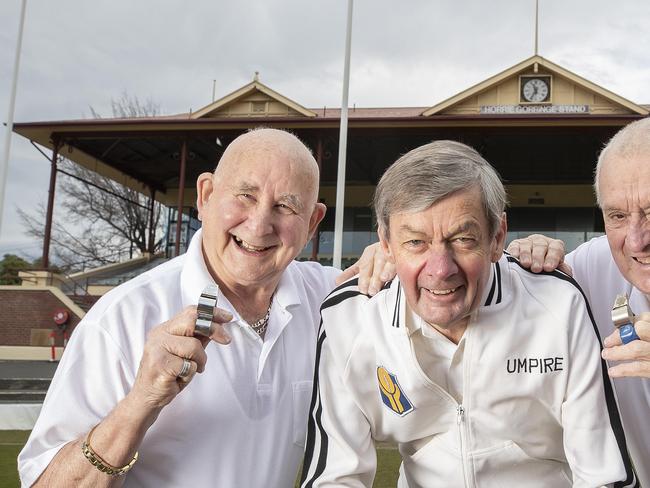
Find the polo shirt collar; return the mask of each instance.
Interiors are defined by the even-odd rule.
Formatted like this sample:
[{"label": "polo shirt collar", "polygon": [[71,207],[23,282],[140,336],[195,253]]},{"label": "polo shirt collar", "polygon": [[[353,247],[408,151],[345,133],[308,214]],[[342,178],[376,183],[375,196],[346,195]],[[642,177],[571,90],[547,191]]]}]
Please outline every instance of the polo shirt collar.
[{"label": "polo shirt collar", "polygon": [[280,280],[276,289],[274,299],[282,308],[286,309],[292,306],[297,306],[301,304],[300,296],[302,295],[299,285],[296,279],[297,273],[292,273],[290,269],[298,264],[294,261],[292,261],[283,272]]},{"label": "polo shirt collar", "polygon": [[205,263],[202,250],[202,229],[199,229],[194,235],[191,240],[186,254],[184,257],[185,261],[181,272],[180,281],[183,307],[192,306],[197,305],[200,296],[206,286],[216,284],[209,272]]}]

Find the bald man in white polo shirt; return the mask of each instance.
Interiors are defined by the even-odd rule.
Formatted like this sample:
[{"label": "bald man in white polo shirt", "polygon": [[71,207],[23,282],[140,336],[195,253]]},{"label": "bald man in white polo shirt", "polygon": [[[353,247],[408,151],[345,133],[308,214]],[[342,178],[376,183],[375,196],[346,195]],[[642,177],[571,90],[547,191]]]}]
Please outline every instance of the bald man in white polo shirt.
[{"label": "bald man in white polo shirt", "polygon": [[[191,241],[187,254],[172,260],[105,294],[91,310],[74,333],[55,375],[38,420],[18,460],[22,486],[145,486],[292,487],[303,452],[320,303],[333,286],[338,270],[295,260],[325,214],[325,206],[318,202],[318,167],[309,150],[294,135],[274,129],[259,129],[240,136],[227,148],[215,172],[199,175],[197,204],[203,227]],[[220,291],[209,338],[195,335],[196,305],[204,286],[218,284]]]}]

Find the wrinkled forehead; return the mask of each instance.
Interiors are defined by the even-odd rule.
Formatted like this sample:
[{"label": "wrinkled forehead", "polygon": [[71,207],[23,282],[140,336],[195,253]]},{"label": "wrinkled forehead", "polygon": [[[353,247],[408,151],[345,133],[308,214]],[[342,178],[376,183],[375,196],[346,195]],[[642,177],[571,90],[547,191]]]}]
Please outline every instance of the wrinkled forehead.
[{"label": "wrinkled forehead", "polygon": [[274,144],[245,146],[236,148],[223,156],[215,172],[215,177],[226,185],[253,189],[270,188],[281,194],[294,195],[306,204],[311,200],[316,200],[318,189],[318,167],[308,159],[312,156],[290,148]]},{"label": "wrinkled forehead", "polygon": [[615,154],[609,155],[602,161],[599,177],[599,189],[605,186],[614,186],[618,184],[628,184],[632,183],[647,187],[650,187],[650,153],[646,154],[637,154],[626,156],[619,156]]},{"label": "wrinkled forehead", "polygon": [[603,160],[597,183],[600,196],[601,206],[617,206],[619,200],[632,201],[644,200],[644,204],[650,203],[650,155],[638,154],[631,157],[617,157],[613,155]]}]

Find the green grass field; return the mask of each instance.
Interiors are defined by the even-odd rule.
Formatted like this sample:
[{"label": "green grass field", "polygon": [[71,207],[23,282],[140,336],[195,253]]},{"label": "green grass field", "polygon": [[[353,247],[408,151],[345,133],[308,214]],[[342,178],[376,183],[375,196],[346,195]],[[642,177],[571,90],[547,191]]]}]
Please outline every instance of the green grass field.
[{"label": "green grass field", "polygon": [[396,447],[386,444],[382,444],[377,447],[377,471],[374,484],[372,485],[376,488],[396,488],[399,468],[401,461],[401,457]]},{"label": "green grass field", "polygon": [[[17,456],[29,435],[29,431],[0,431],[0,488],[14,488],[19,487],[19,481],[17,472],[16,461]],[[375,488],[394,488],[396,485],[400,461],[400,457],[396,448],[383,444],[377,449],[378,464],[378,468],[374,485]]]},{"label": "green grass field", "polygon": [[[401,458],[397,449],[395,446],[387,443],[380,443],[377,447],[377,470],[373,487],[376,488],[395,488],[397,483],[399,467],[401,462]],[[297,480],[295,487],[296,488],[300,487]]]},{"label": "green grass field", "polygon": [[29,431],[0,431],[0,488],[14,488],[19,486],[19,481],[17,472],[16,459],[19,452],[22,448],[29,434]]}]

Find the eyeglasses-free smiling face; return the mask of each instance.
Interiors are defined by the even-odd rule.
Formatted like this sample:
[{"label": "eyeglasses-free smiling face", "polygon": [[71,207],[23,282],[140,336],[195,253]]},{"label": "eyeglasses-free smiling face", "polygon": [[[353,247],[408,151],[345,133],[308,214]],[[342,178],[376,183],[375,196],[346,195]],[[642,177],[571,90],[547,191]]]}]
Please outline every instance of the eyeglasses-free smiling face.
[{"label": "eyeglasses-free smiling face", "polygon": [[390,260],[394,263],[409,306],[426,322],[456,343],[460,340],[468,322],[470,314],[478,308],[485,284],[490,275],[490,265],[501,257],[506,231],[506,223],[504,217],[495,235],[491,236],[479,189],[475,187],[454,193],[438,201],[425,210],[418,212],[393,214],[389,220],[389,237],[387,241],[380,228],[380,241]]},{"label": "eyeglasses-free smiling face", "polygon": [[650,157],[638,155],[630,158],[612,158],[604,161],[599,177],[599,195],[607,237],[613,257],[619,269],[628,281],[645,294],[650,294]]},{"label": "eyeglasses-free smiling face", "polygon": [[[254,139],[251,145],[242,144],[220,162],[220,167],[214,175],[207,173],[200,176],[198,186],[198,204],[203,227],[203,251],[211,271],[227,286],[233,288],[250,285],[275,287],[285,269],[304,247],[325,212],[325,206],[316,202],[318,178],[317,168],[299,154],[306,148],[293,148],[290,144],[300,144],[296,141],[288,140],[283,133],[277,135],[280,139],[267,141],[268,134],[257,135],[270,144],[261,144]],[[256,137],[255,132],[247,135]]]}]

